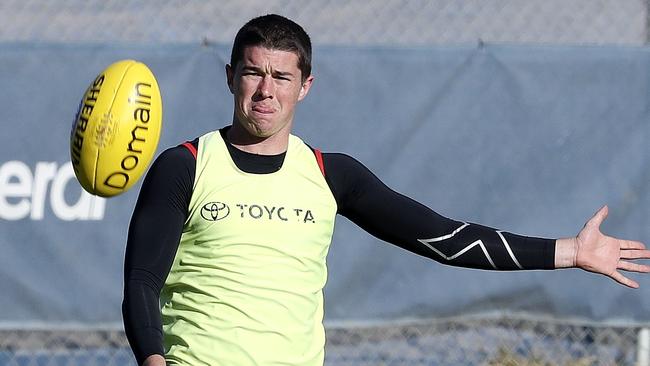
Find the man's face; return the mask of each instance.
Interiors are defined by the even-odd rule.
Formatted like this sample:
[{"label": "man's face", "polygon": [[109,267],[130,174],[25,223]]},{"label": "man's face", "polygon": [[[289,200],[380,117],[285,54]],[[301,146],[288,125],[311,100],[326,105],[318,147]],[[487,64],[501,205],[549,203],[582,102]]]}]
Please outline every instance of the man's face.
[{"label": "man's face", "polygon": [[301,72],[298,66],[298,56],[292,52],[270,49],[259,46],[244,47],[243,57],[234,70],[229,64],[226,68],[229,87],[234,96],[234,113],[235,121],[239,123],[252,135],[258,137],[270,137],[281,131],[289,134],[296,104],[306,96],[313,80],[311,75],[303,83]]}]

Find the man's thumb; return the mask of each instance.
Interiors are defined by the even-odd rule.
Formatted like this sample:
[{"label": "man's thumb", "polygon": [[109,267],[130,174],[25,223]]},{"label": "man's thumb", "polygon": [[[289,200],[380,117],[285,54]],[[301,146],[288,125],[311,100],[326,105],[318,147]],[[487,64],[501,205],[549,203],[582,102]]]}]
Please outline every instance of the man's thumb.
[{"label": "man's thumb", "polygon": [[605,205],[604,206],[600,208],[588,222],[587,225],[592,226],[599,227],[608,215],[608,207],[609,206]]}]

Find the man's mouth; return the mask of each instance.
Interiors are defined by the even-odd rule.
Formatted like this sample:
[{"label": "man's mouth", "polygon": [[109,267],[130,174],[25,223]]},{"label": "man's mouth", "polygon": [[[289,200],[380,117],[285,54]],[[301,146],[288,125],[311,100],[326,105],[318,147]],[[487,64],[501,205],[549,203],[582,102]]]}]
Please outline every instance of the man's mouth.
[{"label": "man's mouth", "polygon": [[270,114],[274,112],[274,110],[272,107],[256,105],[252,107],[252,111],[262,114]]}]

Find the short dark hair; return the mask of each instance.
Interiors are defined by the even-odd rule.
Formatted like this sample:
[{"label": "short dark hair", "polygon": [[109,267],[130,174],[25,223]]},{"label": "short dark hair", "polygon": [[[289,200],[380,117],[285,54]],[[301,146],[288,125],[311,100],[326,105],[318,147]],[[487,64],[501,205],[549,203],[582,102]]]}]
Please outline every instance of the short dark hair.
[{"label": "short dark hair", "polygon": [[231,56],[230,65],[234,70],[241,59],[242,60],[244,48],[248,46],[260,46],[271,49],[293,52],[298,56],[298,66],[302,74],[302,81],[306,80],[311,74],[311,42],[309,36],[300,25],[285,17],[275,14],[270,14],[254,18],[245,24],[238,32],[234,41]]}]

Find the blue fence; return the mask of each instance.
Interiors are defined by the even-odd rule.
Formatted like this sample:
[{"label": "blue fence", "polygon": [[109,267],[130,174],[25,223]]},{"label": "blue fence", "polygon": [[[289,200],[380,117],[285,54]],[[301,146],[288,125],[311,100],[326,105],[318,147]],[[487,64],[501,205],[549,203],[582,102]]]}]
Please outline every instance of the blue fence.
[{"label": "blue fence", "polygon": [[[354,155],[390,186],[422,202],[443,215],[523,234],[551,237],[573,236],[602,204],[609,204],[611,213],[602,230],[613,235],[650,242],[649,49],[614,47],[534,47],[486,45],[479,47],[399,48],[372,48],[318,47],[314,53],[315,84],[296,114],[295,132],[315,147]],[[230,123],[232,100],[225,83],[224,67],[230,50],[225,46],[203,47],[190,45],[160,46],[5,44],[0,46],[0,121],[5,132],[0,136],[0,278],[0,322],[4,327],[121,324],[122,265],[127,226],[139,187],[121,196],[104,201],[83,194],[69,168],[68,135],[78,102],[87,84],[109,63],[129,57],[147,63],[157,76],[163,94],[164,116],[160,150]],[[415,317],[444,317],[470,313],[505,314],[513,312],[602,323],[640,325],[650,323],[649,279],[631,275],[643,285],[640,291],[625,289],[605,278],[574,270],[509,273],[484,272],[444,266],[381,243],[340,217],[329,257],[329,280],[326,290],[326,321],[385,321]]]}]

